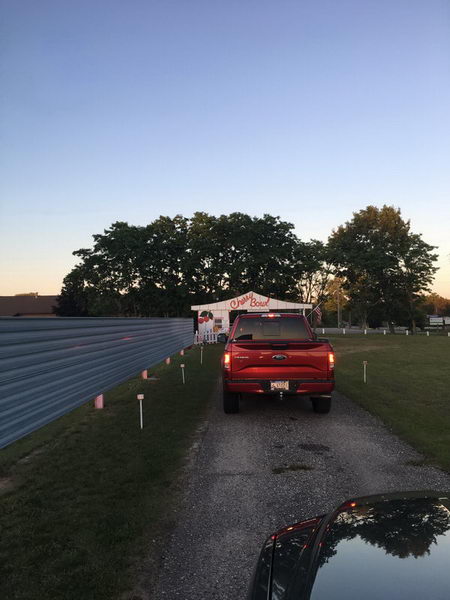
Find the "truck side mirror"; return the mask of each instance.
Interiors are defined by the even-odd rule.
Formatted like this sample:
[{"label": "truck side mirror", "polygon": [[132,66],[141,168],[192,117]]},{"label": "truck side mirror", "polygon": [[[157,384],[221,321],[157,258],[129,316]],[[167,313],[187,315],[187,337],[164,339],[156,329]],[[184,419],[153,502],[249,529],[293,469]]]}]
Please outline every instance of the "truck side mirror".
[{"label": "truck side mirror", "polygon": [[217,336],[217,342],[220,343],[226,343],[228,339],[228,336],[224,333],[219,333]]}]

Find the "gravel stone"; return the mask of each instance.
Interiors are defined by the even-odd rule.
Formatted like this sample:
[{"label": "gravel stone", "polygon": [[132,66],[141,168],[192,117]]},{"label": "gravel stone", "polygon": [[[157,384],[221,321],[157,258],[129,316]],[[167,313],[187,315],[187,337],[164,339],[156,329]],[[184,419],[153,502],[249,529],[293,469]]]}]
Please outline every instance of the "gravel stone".
[{"label": "gravel stone", "polygon": [[[410,465],[408,461],[421,462],[421,455],[388,431],[380,421],[338,393],[334,393],[332,410],[327,416],[314,413],[308,398],[287,397],[282,401],[268,397],[244,397],[239,415],[224,415],[219,388],[215,395],[208,425],[204,430],[202,440],[191,463],[188,484],[175,528],[165,550],[159,578],[151,596],[156,600],[182,598],[186,600],[240,600],[245,598],[262,544],[271,533],[291,523],[325,513],[350,497],[391,491],[414,490],[450,490],[450,476],[435,467]],[[289,465],[308,465],[312,470],[288,470]]]}]

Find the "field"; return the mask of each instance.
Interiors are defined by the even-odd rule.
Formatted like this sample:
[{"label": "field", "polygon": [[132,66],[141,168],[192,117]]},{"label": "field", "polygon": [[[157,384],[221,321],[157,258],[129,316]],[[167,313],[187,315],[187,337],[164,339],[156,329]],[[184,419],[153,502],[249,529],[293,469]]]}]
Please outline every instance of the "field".
[{"label": "field", "polygon": [[[156,380],[133,379],[105,395],[105,410],[95,411],[90,403],[0,452],[0,597],[10,600],[102,599],[140,597],[138,588],[130,597],[132,582],[147,581],[156,565],[152,562],[159,553],[158,545],[173,521],[182,468],[195,431],[206,417],[209,399],[217,381],[222,345],[205,347],[203,368],[199,363],[199,348],[189,351],[183,358],[176,356],[170,366],[163,364],[151,370]],[[387,426],[423,453],[425,462],[450,470],[450,338],[441,336],[338,335],[329,337],[336,350],[337,389],[383,420]],[[140,430],[136,394],[144,392],[145,428]],[[187,385],[181,383],[180,362],[186,363]],[[363,383],[363,360],[368,362],[367,384]]]},{"label": "field", "polygon": [[[177,496],[182,466],[195,431],[204,419],[219,370],[219,356],[224,346],[206,346],[204,353],[204,364],[201,368],[199,347],[188,351],[184,357],[175,356],[170,366],[162,364],[150,371],[159,379],[154,381],[135,378],[105,395],[105,409],[95,411],[90,403],[10,446],[0,452],[0,597],[10,600],[92,600],[118,598],[132,587],[130,583],[151,575],[152,549],[152,544],[157,544],[173,517],[173,499]],[[144,429],[140,431],[137,393],[144,393]],[[186,364],[186,386],[181,383],[180,362]],[[145,568],[148,572],[136,572],[136,563]]]},{"label": "field", "polygon": [[[337,355],[336,367],[337,389],[372,413],[379,416],[389,428],[410,443],[424,455],[426,462],[438,465],[450,472],[450,338],[445,336],[361,335],[329,336]],[[367,361],[367,383],[363,384],[363,363]]]}]

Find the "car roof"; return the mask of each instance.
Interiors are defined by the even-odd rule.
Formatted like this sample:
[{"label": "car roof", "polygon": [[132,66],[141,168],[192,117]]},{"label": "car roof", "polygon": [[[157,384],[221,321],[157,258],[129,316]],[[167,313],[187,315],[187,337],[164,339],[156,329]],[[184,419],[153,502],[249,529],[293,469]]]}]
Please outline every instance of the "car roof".
[{"label": "car roof", "polygon": [[447,566],[450,562],[450,503],[448,497],[405,497],[370,503],[356,503],[356,507],[344,510],[336,519],[323,539],[319,555],[319,565],[309,600],[360,598],[367,600],[377,600],[381,598],[419,600],[423,598],[437,599],[449,597],[450,573]]},{"label": "car roof", "polygon": [[[450,564],[450,494],[443,492],[427,491],[386,494],[357,498],[347,501],[322,521],[316,532],[314,541],[303,557],[299,559],[291,574],[290,583],[280,597],[286,600],[341,600],[351,598],[403,600],[420,600],[426,597],[433,599],[447,598],[450,587],[450,571],[446,565]],[[308,569],[306,580],[298,575]]]}]

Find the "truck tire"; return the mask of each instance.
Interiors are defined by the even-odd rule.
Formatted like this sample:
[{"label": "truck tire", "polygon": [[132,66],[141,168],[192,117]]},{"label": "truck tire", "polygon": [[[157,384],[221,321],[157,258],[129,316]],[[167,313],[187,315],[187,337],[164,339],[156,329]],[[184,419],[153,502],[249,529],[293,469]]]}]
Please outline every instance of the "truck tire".
[{"label": "truck tire", "polygon": [[239,402],[240,398],[238,393],[234,393],[223,390],[223,408],[225,413],[228,414],[239,413]]},{"label": "truck tire", "polygon": [[331,408],[331,397],[320,397],[318,398],[311,398],[312,403],[314,412],[318,413],[323,414],[329,413]]}]

